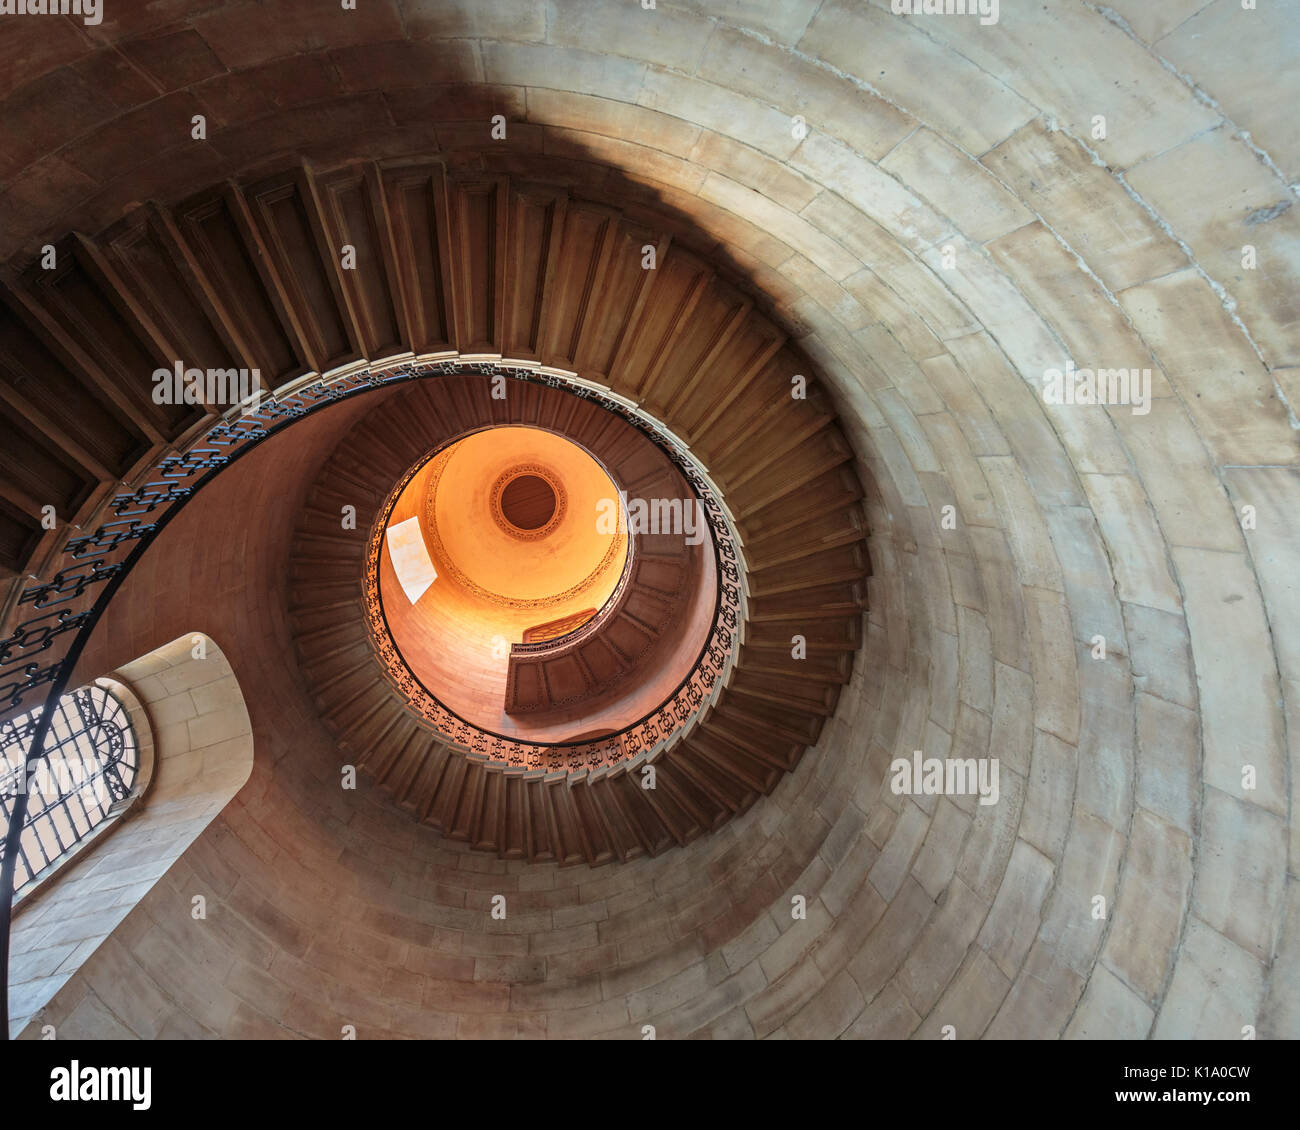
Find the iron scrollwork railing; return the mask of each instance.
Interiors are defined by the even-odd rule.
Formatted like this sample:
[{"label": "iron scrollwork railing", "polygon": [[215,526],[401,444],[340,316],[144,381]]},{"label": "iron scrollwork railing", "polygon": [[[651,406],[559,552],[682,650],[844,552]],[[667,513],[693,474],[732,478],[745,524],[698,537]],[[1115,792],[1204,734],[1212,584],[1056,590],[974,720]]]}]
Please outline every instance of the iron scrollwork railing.
[{"label": "iron scrollwork railing", "polygon": [[0,643],[0,714],[36,705],[37,691],[56,682],[79,652],[103,609],[139,556],[184,504],[211,478],[235,459],[297,419],[346,398],[416,376],[407,369],[379,371],[366,370],[328,381],[324,378],[281,399],[269,399],[250,412],[219,421],[185,452],[167,454],[134,489],[117,494],[107,507],[107,516],[92,533],[71,537],[62,548],[62,563],[49,579],[29,585],[18,598],[18,622]]},{"label": "iron scrollwork railing", "polygon": [[[498,376],[560,388],[594,402],[634,424],[672,456],[703,503],[714,534],[718,564],[719,603],[716,624],[695,668],[661,710],[627,731],[582,748],[581,760],[585,769],[611,763],[631,749],[651,749],[680,729],[724,678],[734,655],[739,624],[743,621],[742,575],[735,540],[724,512],[702,473],[673,437],[644,416],[600,392],[557,375],[499,363],[449,360],[431,363],[402,362],[359,369],[334,378],[325,377],[222,418],[185,450],[169,453],[135,486],[114,496],[94,531],[69,538],[60,552],[60,565],[50,578],[29,584],[18,598],[14,625],[0,642],[0,717],[29,714],[27,763],[40,762],[48,753],[51,724],[80,655],[109,602],[151,543],[194,495],[231,463],[299,419],[346,399],[405,382],[455,375]],[[27,818],[28,791],[15,796],[0,850],[0,1016],[7,1016],[9,928],[20,837]],[[447,736],[471,755],[511,765],[518,753],[508,742],[453,718]],[[575,764],[537,746],[523,757],[532,768]],[[418,698],[418,680],[398,687]]]}]

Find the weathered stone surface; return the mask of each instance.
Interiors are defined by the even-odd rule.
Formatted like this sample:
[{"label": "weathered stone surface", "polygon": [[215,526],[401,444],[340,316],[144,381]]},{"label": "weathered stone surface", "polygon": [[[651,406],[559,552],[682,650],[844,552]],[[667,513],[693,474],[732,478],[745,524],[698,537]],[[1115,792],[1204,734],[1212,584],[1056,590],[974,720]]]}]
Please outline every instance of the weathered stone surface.
[{"label": "weathered stone surface", "polygon": [[1054,874],[1052,861],[1025,841],[1017,840],[990,911],[977,940],[981,949],[985,951],[1009,980],[1014,980],[1038,930],[1044,902]]},{"label": "weathered stone surface", "polygon": [[1200,833],[1198,878],[1193,903],[1196,915],[1264,964],[1273,955],[1277,925],[1276,910],[1285,903],[1286,871],[1286,836],[1283,821],[1255,806],[1211,788],[1206,790]]},{"label": "weathered stone surface", "polygon": [[[1207,550],[1175,549],[1174,558],[1182,580],[1201,704],[1205,783],[1281,815],[1286,812],[1285,771],[1286,761],[1275,659],[1249,642],[1267,634],[1266,619],[1256,579],[1243,555],[1218,553]],[[1248,765],[1254,768],[1256,783],[1250,790],[1243,787],[1243,770]]]},{"label": "weathered stone surface", "polygon": [[[985,174],[971,159],[930,130],[919,129],[891,151],[881,164],[910,188],[929,201],[939,212],[950,217],[961,231],[977,242],[985,242],[1029,223],[1033,215],[994,178]],[[980,187],[973,191],[968,188],[972,182]]]},{"label": "weathered stone surface", "polygon": [[[1236,313],[1248,328],[1270,367],[1296,364],[1300,356],[1300,333],[1296,318],[1297,245],[1300,240],[1300,220],[1277,173],[1240,153],[1247,143],[1222,126],[1130,170],[1127,181],[1195,254],[1196,262],[1234,298]],[[1214,166],[1220,173],[1212,179],[1202,177],[1197,170]],[[1246,266],[1247,247],[1254,249],[1255,267]]]},{"label": "weathered stone surface", "polygon": [[1241,1039],[1246,1026],[1256,1026],[1264,996],[1264,970],[1254,958],[1193,915],[1188,920],[1173,976],[1151,1034],[1158,1039]]},{"label": "weathered stone surface", "polygon": [[1287,176],[1293,178],[1300,161],[1300,147],[1288,121],[1279,88],[1270,79],[1286,74],[1286,50],[1295,33],[1295,13],[1287,8],[1257,7],[1248,11],[1250,47],[1244,56],[1207,50],[1205,45],[1220,36],[1243,33],[1247,30],[1239,21],[1243,13],[1231,5],[1206,5],[1160,39],[1159,52],[1183,71],[1196,70],[1205,88],[1214,90],[1227,115],[1242,128],[1251,132],[1255,143],[1271,154]]},{"label": "weathered stone surface", "polygon": [[1098,166],[1078,142],[1061,131],[1049,131],[1041,121],[1031,122],[981,158],[981,162],[991,169],[1039,214],[1079,257],[1086,261],[1113,291],[1171,272],[1186,264],[1186,256],[1103,166]]},{"label": "weathered stone surface", "polygon": [[1143,1039],[1149,1032],[1154,1014],[1151,1009],[1103,965],[1098,965],[1093,972],[1081,1001],[1064,1034],[1066,1038],[1087,1039]]},{"label": "weathered stone surface", "polygon": [[[1191,840],[1187,833],[1140,809],[1134,814],[1124,875],[1118,897],[1110,905],[1112,923],[1103,953],[1104,962],[1149,1004],[1157,1003],[1176,954],[1189,902],[1192,877]],[[1143,907],[1140,916],[1133,909]]]},{"label": "weathered stone surface", "polygon": [[1181,611],[1181,599],[1170,572],[1164,545],[1139,483],[1129,475],[1085,475],[1083,482],[1114,563],[1118,596],[1122,600],[1170,612]]},{"label": "weathered stone surface", "polygon": [[1263,363],[1202,276],[1189,269],[1122,292],[1119,298],[1140,332],[1162,359],[1170,382],[1182,397],[1205,440],[1213,459],[1220,464],[1296,464],[1300,451],[1287,409]]},{"label": "weathered stone surface", "polygon": [[946,54],[918,29],[882,10],[844,0],[823,4],[798,44],[801,51],[819,57],[869,82],[922,120],[937,123],[944,133],[956,137],[968,152],[981,153],[1032,116],[1032,108],[988,72]]}]

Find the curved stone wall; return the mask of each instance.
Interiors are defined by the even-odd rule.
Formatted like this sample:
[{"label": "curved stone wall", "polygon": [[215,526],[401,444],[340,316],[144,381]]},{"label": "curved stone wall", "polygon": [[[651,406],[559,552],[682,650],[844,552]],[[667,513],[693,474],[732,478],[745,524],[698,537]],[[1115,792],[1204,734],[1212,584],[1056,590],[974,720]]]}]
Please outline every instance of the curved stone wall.
[{"label": "curved stone wall", "polygon": [[[138,200],[166,199],[297,154],[318,163],[437,150],[462,167],[556,181],[672,228],[761,291],[830,383],[872,489],[872,611],[857,672],[821,742],[768,799],[690,847],[604,871],[503,863],[457,850],[366,797],[348,799],[296,676],[275,663],[288,647],[275,570],[287,513],[262,481],[243,484],[269,517],[187,548],[194,583],[216,584],[256,647],[230,657],[241,684],[275,696],[275,709],[250,702],[258,759],[250,785],[170,873],[128,920],[129,942],[161,930],[174,944],[133,950],[117,997],[84,1004],[78,1033],[301,1034],[521,1035],[720,1036],[1000,1036],[1240,1037],[1300,1035],[1300,913],[1294,809],[1300,696],[1297,382],[1295,72],[1300,12],[1279,4],[1246,11],[1235,1],[1003,4],[1000,20],[892,15],[885,0],[634,4],[377,0],[327,16],[294,4],[109,5],[99,28],[7,28],[0,177],[6,257],[72,228],[98,231]],[[1000,760],[1000,802],[893,794],[888,765],[913,752]],[[1045,372],[1149,368],[1151,400],[1116,406],[1044,403]],[[136,577],[114,617],[122,661],[148,650],[177,590],[162,570],[153,612]],[[200,930],[186,908],[200,891],[219,909]],[[199,503],[165,537],[198,537]],[[191,140],[192,115],[207,116],[207,141]],[[491,895],[506,895],[507,919],[490,917]],[[488,137],[495,113],[508,119],[505,140]]]}]

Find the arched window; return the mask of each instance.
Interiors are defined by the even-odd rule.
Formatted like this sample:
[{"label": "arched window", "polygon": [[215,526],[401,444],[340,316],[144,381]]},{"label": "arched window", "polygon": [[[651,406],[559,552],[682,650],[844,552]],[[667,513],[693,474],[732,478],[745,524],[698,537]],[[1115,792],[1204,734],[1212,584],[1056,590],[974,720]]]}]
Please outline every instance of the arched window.
[{"label": "arched window", "polygon": [[130,800],[140,769],[139,743],[127,707],[110,689],[90,684],[64,695],[56,704],[46,744],[47,756],[29,768],[25,763],[43,707],[0,724],[0,827],[8,826],[16,796],[24,786],[29,790],[28,809],[15,870],[16,893],[47,877],[77,853],[79,845],[99,827],[120,813]]},{"label": "arched window", "polygon": [[[55,765],[43,779],[38,771],[31,774],[30,810],[16,867],[15,909],[10,952],[10,1036],[64,1023],[88,993],[107,992],[99,982],[93,991],[80,977],[81,966],[146,898],[169,899],[156,885],[248,780],[253,764],[252,723],[233,669],[215,641],[199,632],[173,640],[65,697],[56,707],[50,734],[52,757],[68,759],[62,779]],[[13,812],[12,800],[39,715],[16,718],[0,727],[0,828]],[[117,1000],[121,1015],[132,1015],[133,1006]],[[134,985],[123,982],[122,991],[130,995]]]}]

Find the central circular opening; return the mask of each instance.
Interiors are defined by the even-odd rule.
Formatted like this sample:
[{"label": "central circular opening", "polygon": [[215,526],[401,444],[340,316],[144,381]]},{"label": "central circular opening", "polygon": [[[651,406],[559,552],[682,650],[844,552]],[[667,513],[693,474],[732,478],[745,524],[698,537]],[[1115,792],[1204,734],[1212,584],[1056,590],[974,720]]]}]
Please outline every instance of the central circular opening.
[{"label": "central circular opening", "polygon": [[[515,767],[556,769],[558,762],[532,744],[600,745],[563,762],[573,772],[634,756],[645,743],[641,736],[595,741],[601,730],[619,734],[672,700],[673,727],[702,707],[719,671],[717,649],[730,656],[738,620],[719,615],[721,595],[711,526],[695,526],[696,510],[685,505],[691,484],[667,452],[612,413],[605,442],[616,458],[610,469],[569,437],[529,425],[504,425],[467,433],[427,453],[401,480],[371,531],[365,562],[366,621],[378,653],[415,712],[462,744],[470,744],[464,727],[479,728],[493,740],[470,748]],[[646,532],[646,556],[638,558],[622,482],[638,482],[670,503]],[[564,418],[564,392],[548,392],[556,407],[543,404],[548,418]],[[650,503],[638,497],[634,510],[639,522]],[[683,528],[671,530],[674,508]]]},{"label": "central circular opening", "polygon": [[554,490],[544,478],[530,474],[522,474],[508,483],[502,492],[500,499],[500,510],[506,520],[520,530],[529,531],[540,529],[550,521],[556,511],[557,499]]}]

